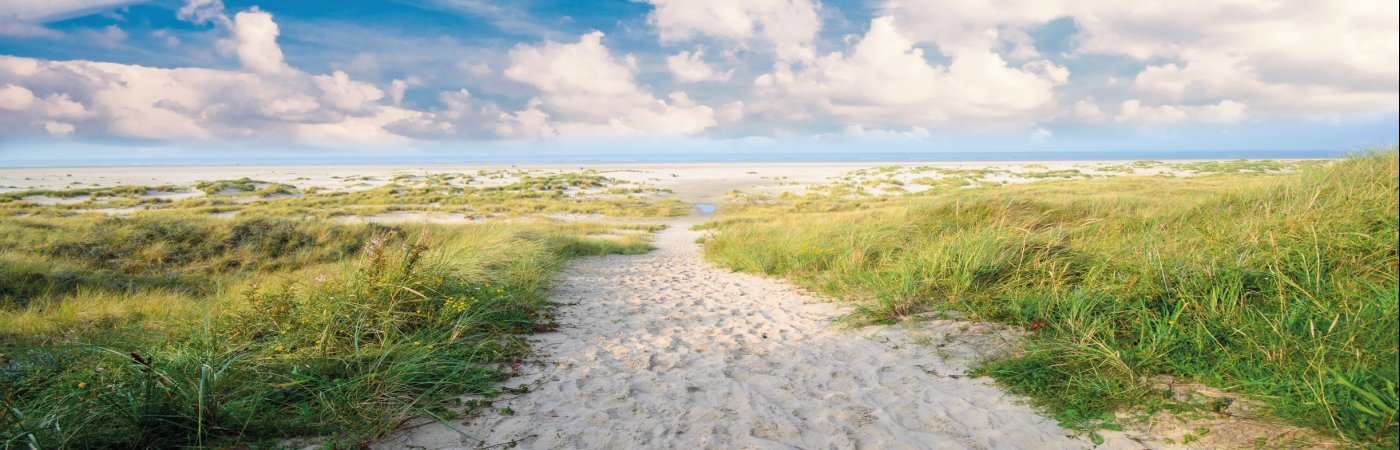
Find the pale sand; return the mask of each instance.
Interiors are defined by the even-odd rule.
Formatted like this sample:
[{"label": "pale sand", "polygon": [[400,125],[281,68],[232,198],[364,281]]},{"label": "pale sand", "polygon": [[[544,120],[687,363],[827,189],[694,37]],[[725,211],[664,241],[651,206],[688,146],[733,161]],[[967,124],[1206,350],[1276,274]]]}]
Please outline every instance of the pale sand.
[{"label": "pale sand", "polygon": [[[493,410],[448,426],[426,419],[377,444],[374,448],[473,448],[511,443],[521,448],[1088,448],[1093,446],[1086,438],[1077,438],[996,387],[990,379],[963,375],[983,353],[1002,347],[1010,333],[992,325],[936,320],[909,327],[869,327],[852,330],[830,326],[843,309],[778,281],[717,268],[701,261],[695,239],[701,235],[682,222],[658,235],[658,249],[645,255],[596,257],[580,260],[564,273],[553,298],[564,305],[558,311],[559,330],[531,338],[542,359],[541,366],[528,366],[507,386],[531,385],[530,393],[494,401]],[[1131,439],[1114,432],[1103,448],[1143,448]],[[497,412],[509,407],[513,416]]]},{"label": "pale sand", "polygon": [[[488,412],[449,427],[433,421],[418,422],[374,447],[471,448],[512,443],[525,448],[1087,448],[1093,444],[1035,412],[985,379],[962,376],[971,364],[1005,346],[1015,334],[990,324],[936,320],[898,327],[832,328],[831,321],[845,310],[780,282],[716,268],[702,261],[684,220],[658,236],[659,249],[649,254],[582,259],[565,273],[556,292],[561,330],[532,337],[544,365],[522,368],[523,375],[507,385],[530,384],[532,392],[492,405],[513,409],[514,416]],[[897,163],[602,164],[584,166],[615,178],[674,191],[657,196],[721,204],[732,189],[752,193],[801,192],[814,185],[843,180],[895,179],[905,182],[934,173],[919,170],[851,177],[850,171],[875,167],[999,168],[1016,174],[1032,169],[1016,162]],[[177,167],[86,168],[0,168],[0,190],[174,183],[247,177],[308,187],[359,189],[386,184],[394,174],[448,173],[511,168],[499,165],[435,165],[429,168],[398,166]],[[1205,424],[1214,431],[1194,444],[1200,448],[1245,446],[1257,436],[1278,436],[1279,426],[1235,418],[1216,423],[1161,419],[1143,431],[1105,432],[1105,448],[1164,448],[1163,437],[1178,439]],[[352,219],[370,221],[468,221],[473,219],[434,212],[406,212]],[[1084,169],[1098,176],[1131,176],[1097,171],[1111,162],[1050,162],[1034,170]],[[520,165],[519,170],[577,171],[579,165]],[[986,179],[1001,183],[1037,181],[1002,174]],[[618,220],[560,215],[552,220]],[[135,208],[96,210],[119,215]],[[351,175],[373,177],[368,181],[342,179]],[[153,194],[187,197],[201,192]],[[1158,175],[1160,170],[1143,170],[1135,175]]]},{"label": "pale sand", "polygon": [[[195,182],[247,177],[268,182],[291,184],[299,188],[317,187],[333,190],[358,190],[388,184],[395,175],[458,173],[472,175],[481,170],[521,170],[541,172],[576,172],[581,169],[598,170],[603,175],[636,184],[643,183],[674,191],[675,196],[690,202],[720,202],[729,191],[740,190],[750,193],[800,192],[811,186],[845,178],[851,171],[881,167],[922,167],[946,169],[998,169],[1013,173],[1047,170],[1079,169],[1097,176],[1128,176],[1121,173],[1099,171],[1102,167],[1121,164],[1121,161],[1059,161],[1047,162],[991,161],[913,162],[795,162],[527,164],[512,165],[492,164],[387,165],[207,166],[63,167],[0,168],[0,192],[33,189],[64,189],[96,186],[147,185],[169,184],[191,185]],[[856,178],[891,178],[906,182],[919,177],[940,176],[930,172],[907,172],[889,176],[873,176]],[[988,176],[985,180],[999,182],[1031,182],[1039,180],[1001,175]],[[1165,174],[1189,175],[1178,171],[1158,168],[1138,170],[1137,176]],[[475,180],[478,185],[504,184],[513,181],[512,177]],[[173,199],[202,195],[198,193],[158,194]],[[345,177],[370,177],[350,180]]]}]

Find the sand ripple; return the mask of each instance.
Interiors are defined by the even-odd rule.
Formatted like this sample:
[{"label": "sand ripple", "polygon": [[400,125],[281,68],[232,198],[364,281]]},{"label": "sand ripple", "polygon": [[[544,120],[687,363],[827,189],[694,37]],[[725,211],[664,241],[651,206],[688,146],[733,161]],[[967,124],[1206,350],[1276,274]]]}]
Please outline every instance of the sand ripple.
[{"label": "sand ripple", "polygon": [[[659,234],[658,250],[645,255],[599,257],[578,261],[564,275],[556,291],[561,329],[532,338],[545,361],[542,367],[527,367],[518,382],[535,386],[530,393],[492,405],[512,409],[513,415],[487,413],[458,426],[469,438],[436,422],[412,428],[376,445],[381,448],[472,448],[513,442],[519,448],[1021,448],[1028,449],[1093,447],[998,389],[987,379],[962,376],[969,362],[998,335],[990,326],[937,321],[915,329],[877,327],[854,330],[829,327],[842,310],[778,281],[726,271],[701,262],[694,240],[698,234],[681,226]],[[1111,439],[1107,446],[1140,447],[1125,439]]]}]

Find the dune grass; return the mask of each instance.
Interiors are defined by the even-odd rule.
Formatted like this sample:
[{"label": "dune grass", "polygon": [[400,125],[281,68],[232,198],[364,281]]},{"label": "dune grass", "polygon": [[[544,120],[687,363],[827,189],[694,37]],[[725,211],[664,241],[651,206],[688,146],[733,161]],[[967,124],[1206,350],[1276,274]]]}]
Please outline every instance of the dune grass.
[{"label": "dune grass", "polygon": [[554,273],[575,256],[649,251],[649,227],[590,224],[478,224],[399,227],[327,223],[295,218],[264,216],[221,219],[180,211],[158,211],[117,218],[94,216],[0,218],[0,440],[5,448],[138,448],[274,446],[287,437],[314,437],[336,447],[359,446],[423,414],[445,420],[463,410],[450,402],[462,394],[501,393],[499,383],[529,352],[520,335],[552,326],[544,294]]},{"label": "dune grass", "polygon": [[[171,185],[22,190],[0,193],[0,216],[24,215],[28,216],[65,217],[101,210],[124,208],[189,212],[312,217],[365,216],[398,212],[433,212],[482,218],[556,214],[572,214],[617,217],[667,217],[687,214],[689,207],[678,199],[655,196],[666,192],[647,183],[631,183],[601,175],[594,171],[556,173],[518,170],[514,171],[481,171],[472,175],[455,173],[398,174],[385,182],[362,176],[343,177],[339,181],[360,183],[343,186],[309,186],[302,190],[293,185],[246,178],[197,182],[188,187]],[[158,193],[183,194],[173,198],[151,195]]]},{"label": "dune grass", "polygon": [[1164,375],[1265,401],[1277,418],[1331,432],[1356,444],[1392,446],[1396,443],[1397,377],[1397,294],[1397,153],[1393,145],[1327,164],[1309,164],[1292,174],[1266,174],[1275,164],[1200,166],[1214,175],[1194,177],[1133,177],[1056,181],[966,189],[952,187],[880,200],[827,193],[752,201],[731,207],[729,217],[708,225],[715,230],[705,241],[706,257],[726,267],[788,277],[804,285],[859,302],[854,322],[888,322],[940,310],[962,310],[977,318],[1020,326],[1031,332],[1024,349],[979,369],[1019,393],[1025,394],[1071,427],[1112,426],[1113,412],[1164,400],[1151,386]]}]

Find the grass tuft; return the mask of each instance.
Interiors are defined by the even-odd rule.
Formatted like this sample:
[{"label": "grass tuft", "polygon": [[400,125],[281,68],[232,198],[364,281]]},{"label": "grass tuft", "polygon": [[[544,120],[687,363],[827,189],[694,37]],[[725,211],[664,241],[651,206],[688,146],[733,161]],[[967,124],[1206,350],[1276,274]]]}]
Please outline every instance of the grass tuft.
[{"label": "grass tuft", "polygon": [[740,214],[709,225],[716,232],[704,242],[706,257],[729,268],[789,277],[806,286],[858,301],[855,322],[893,322],[924,311],[958,309],[978,318],[1021,326],[1033,333],[1025,350],[981,368],[1016,392],[1028,395],[1072,426],[1091,427],[1107,415],[1157,395],[1146,388],[1155,377],[1170,376],[1265,400],[1279,418],[1331,432],[1356,443],[1396,443],[1397,322],[1397,233],[1400,229],[1396,148],[1391,145],[1330,163],[1282,164],[1267,162],[1188,163],[1176,168],[1204,176],[1096,178],[964,189],[942,189],[889,198],[852,198],[843,191],[750,201],[732,208]]}]

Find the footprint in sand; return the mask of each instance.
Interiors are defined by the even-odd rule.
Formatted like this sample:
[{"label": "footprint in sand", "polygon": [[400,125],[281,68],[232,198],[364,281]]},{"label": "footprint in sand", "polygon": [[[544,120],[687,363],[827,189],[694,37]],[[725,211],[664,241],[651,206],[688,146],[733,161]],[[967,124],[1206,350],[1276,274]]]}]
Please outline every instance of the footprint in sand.
[{"label": "footprint in sand", "polygon": [[[1092,448],[1087,439],[1077,438],[984,379],[957,376],[965,371],[967,360],[941,358],[961,350],[911,345],[907,331],[892,328],[838,329],[829,324],[843,309],[777,281],[717,268],[702,261],[695,240],[700,235],[681,224],[657,235],[658,250],[642,255],[601,257],[579,260],[563,276],[554,294],[567,303],[558,310],[560,330],[531,338],[544,358],[544,366],[507,384],[540,382],[533,392],[494,404],[514,412],[510,415],[486,413],[449,427],[435,422],[407,430],[376,444],[375,448],[473,448],[506,444],[521,448],[559,449],[590,448],[953,448]],[[1130,439],[1110,437],[1104,448],[1143,448]],[[975,355],[974,349],[962,349],[960,354]]]}]

